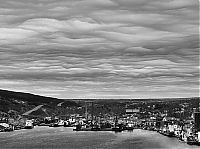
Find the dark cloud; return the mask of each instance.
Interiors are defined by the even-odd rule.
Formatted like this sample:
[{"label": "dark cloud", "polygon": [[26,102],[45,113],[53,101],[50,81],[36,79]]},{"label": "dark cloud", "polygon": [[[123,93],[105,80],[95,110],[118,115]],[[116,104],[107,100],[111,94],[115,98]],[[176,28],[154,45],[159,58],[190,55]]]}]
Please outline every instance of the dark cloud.
[{"label": "dark cloud", "polygon": [[0,0],[0,88],[8,89],[64,98],[119,98],[180,97],[199,96],[199,18],[199,0],[193,0],[106,0],[5,0]]}]

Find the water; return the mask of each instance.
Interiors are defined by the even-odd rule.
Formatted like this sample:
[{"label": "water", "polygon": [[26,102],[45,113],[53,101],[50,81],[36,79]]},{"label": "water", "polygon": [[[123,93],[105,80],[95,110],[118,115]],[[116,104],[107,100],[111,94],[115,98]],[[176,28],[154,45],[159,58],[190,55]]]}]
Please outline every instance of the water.
[{"label": "water", "polygon": [[191,146],[184,143],[180,142],[175,138],[171,138],[161,135],[156,132],[149,131],[136,129],[131,132],[123,132],[119,133],[109,132],[76,132],[72,131],[72,128],[58,127],[59,128],[45,127],[35,127],[34,129],[28,130],[19,130],[11,132],[0,133],[0,149],[29,149],[34,148],[43,149],[47,148],[48,149],[139,149],[146,148],[144,149],[154,148],[152,149],[158,148],[181,149],[200,148],[197,146]]}]

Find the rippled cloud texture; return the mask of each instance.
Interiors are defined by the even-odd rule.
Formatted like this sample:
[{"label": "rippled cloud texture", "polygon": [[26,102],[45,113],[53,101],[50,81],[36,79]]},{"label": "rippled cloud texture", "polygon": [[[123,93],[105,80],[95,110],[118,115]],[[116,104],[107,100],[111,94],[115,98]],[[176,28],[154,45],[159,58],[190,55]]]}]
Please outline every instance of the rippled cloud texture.
[{"label": "rippled cloud texture", "polygon": [[0,88],[17,91],[21,91],[62,98],[137,98],[172,97],[184,97],[199,96],[199,23],[199,0],[0,0]]}]

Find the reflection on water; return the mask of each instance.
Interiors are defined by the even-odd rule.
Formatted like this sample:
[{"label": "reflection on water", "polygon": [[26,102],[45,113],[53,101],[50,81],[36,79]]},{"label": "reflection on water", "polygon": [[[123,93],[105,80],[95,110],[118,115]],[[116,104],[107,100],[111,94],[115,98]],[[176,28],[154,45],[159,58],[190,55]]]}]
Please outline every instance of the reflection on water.
[{"label": "reflection on water", "polygon": [[119,133],[109,132],[76,132],[72,131],[72,128],[58,127],[60,128],[40,127],[36,127],[31,130],[20,130],[12,132],[0,133],[0,149],[7,148],[5,149],[16,148],[23,149],[32,148],[47,148],[53,149],[57,148],[76,149],[83,149],[87,148],[94,149],[128,149],[153,148],[168,148],[172,149],[172,148],[176,149],[178,148],[182,149],[186,148],[198,148],[198,146],[190,146],[186,144],[180,142],[175,138],[171,138],[161,135],[157,133],[138,129],[131,132],[123,132]]}]

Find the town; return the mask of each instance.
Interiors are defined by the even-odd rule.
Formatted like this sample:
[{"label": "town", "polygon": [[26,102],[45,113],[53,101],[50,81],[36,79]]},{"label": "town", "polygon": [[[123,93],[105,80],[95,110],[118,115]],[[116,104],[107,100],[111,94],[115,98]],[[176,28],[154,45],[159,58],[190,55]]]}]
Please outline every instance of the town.
[{"label": "town", "polygon": [[[29,110],[23,113],[10,109],[6,111],[1,108],[0,117],[0,132],[4,133],[12,131],[16,131],[22,129],[34,129],[35,126],[58,127],[71,127],[75,131],[112,131],[116,132],[127,131],[132,131],[135,129],[143,129],[149,131],[156,131],[159,133],[169,137],[175,137],[182,142],[193,145],[200,145],[200,97],[195,98],[175,99],[131,99],[111,100],[99,99],[75,99],[68,101],[57,102],[56,106],[50,108],[50,104],[32,106]],[[19,103],[15,105],[23,104],[28,101],[20,101],[12,98],[11,100]],[[2,102],[4,98],[2,96],[0,102]]]}]

